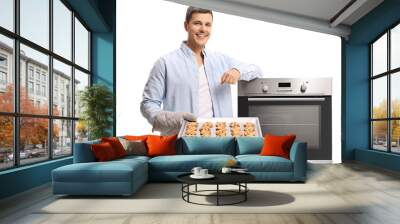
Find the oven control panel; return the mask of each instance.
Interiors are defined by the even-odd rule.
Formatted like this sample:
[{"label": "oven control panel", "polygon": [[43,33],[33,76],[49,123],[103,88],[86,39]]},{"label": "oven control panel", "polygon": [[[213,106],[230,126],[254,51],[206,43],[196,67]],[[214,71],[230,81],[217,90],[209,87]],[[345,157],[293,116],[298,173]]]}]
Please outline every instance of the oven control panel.
[{"label": "oven control panel", "polygon": [[238,96],[259,95],[269,95],[273,96],[288,95],[313,95],[320,96],[331,95],[332,78],[314,78],[306,79],[274,78],[259,78],[261,79],[256,79],[249,82],[245,81],[240,81],[238,85]]}]

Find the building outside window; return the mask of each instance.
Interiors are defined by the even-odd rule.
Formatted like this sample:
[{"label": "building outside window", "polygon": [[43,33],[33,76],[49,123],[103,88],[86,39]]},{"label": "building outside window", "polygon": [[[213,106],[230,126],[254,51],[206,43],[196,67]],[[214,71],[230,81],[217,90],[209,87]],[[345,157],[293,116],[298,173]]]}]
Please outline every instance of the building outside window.
[{"label": "building outside window", "polygon": [[371,117],[370,121],[371,125],[371,149],[394,153],[400,153],[400,66],[400,24],[397,25],[388,30],[370,44],[371,60],[371,72],[370,77],[371,87],[370,91],[371,93]]},{"label": "building outside window", "polygon": [[[82,21],[77,18],[74,11],[61,0],[52,0],[52,8],[48,0],[37,0],[33,1],[20,1],[19,13],[12,13],[16,20],[21,22],[16,25],[20,33],[11,37],[0,28],[0,96],[13,97],[15,88],[1,89],[1,85],[8,85],[15,87],[13,69],[16,63],[12,60],[14,52],[18,55],[20,67],[17,77],[20,81],[20,90],[19,99],[14,101],[11,97],[6,101],[0,101],[0,121],[3,130],[0,134],[0,158],[6,158],[0,160],[0,171],[28,164],[36,163],[55,158],[72,155],[74,141],[87,140],[86,127],[79,122],[79,114],[74,114],[71,107],[64,108],[65,105],[71,105],[79,101],[79,89],[74,92],[67,86],[78,85],[89,85],[89,81],[82,84],[81,79],[89,79],[91,73],[89,69],[90,32]],[[13,112],[14,102],[19,103],[20,113]],[[49,99],[53,99],[53,114],[49,113]],[[14,124],[18,125],[18,136],[13,134]],[[53,58],[53,53],[63,58],[62,62]],[[63,106],[57,106],[59,96],[62,96]],[[16,39],[20,50],[16,52],[14,46]],[[53,90],[48,89],[50,80],[53,80]],[[79,73],[78,79],[73,80],[73,73]],[[2,27],[14,33],[14,29],[7,27]],[[32,137],[33,132],[43,133]],[[54,42],[53,49],[50,48],[50,41]],[[3,105],[4,102],[10,102],[12,105]],[[48,13],[35,14],[39,11],[44,13],[47,9]],[[75,55],[75,61],[72,60],[72,55]],[[54,26],[49,30],[49,24]],[[72,41],[76,43],[73,49]],[[3,108],[12,108],[4,111]],[[83,45],[87,49],[82,49]],[[14,159],[19,156],[19,160]],[[12,10],[12,8],[3,10]],[[49,71],[53,71],[52,75]],[[36,115],[40,115],[39,119]]]}]

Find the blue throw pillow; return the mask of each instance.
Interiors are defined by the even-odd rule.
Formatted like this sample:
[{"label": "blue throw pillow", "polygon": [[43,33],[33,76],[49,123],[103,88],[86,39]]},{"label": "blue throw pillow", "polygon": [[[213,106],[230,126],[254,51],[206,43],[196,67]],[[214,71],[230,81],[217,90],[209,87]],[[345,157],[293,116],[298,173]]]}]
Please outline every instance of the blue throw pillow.
[{"label": "blue throw pillow", "polygon": [[236,149],[236,155],[251,154],[258,154],[260,153],[264,143],[264,138],[262,137],[237,137],[236,142],[237,140]]}]

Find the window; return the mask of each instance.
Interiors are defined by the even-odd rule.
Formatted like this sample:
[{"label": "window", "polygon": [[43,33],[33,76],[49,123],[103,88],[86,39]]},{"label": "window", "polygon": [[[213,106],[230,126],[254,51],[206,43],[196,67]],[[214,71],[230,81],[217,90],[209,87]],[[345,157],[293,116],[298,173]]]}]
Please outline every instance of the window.
[{"label": "window", "polygon": [[[0,29],[0,84],[6,83],[7,88],[0,86],[0,170],[8,169],[61,157],[72,155],[76,132],[80,131],[79,136],[86,137],[84,129],[75,127],[80,117],[73,114],[76,97],[72,83],[80,83],[79,86],[87,85],[91,74],[90,67],[90,32],[82,21],[75,14],[66,1],[58,0],[0,0],[0,26],[5,29]],[[14,75],[19,79],[19,94],[15,94]],[[16,64],[14,52],[18,55],[19,72],[15,74],[14,69]],[[18,12],[14,14],[14,2],[19,3]],[[18,51],[15,51],[14,43],[18,43]],[[18,113],[14,111],[15,104],[19,109]],[[82,78],[80,74],[85,74],[86,82]],[[16,25],[14,32],[14,21],[19,21]],[[50,90],[50,81],[54,82]],[[79,76],[74,79],[76,72]],[[14,96],[20,96],[16,100]],[[14,135],[14,129],[18,130]]]},{"label": "window", "polygon": [[40,81],[40,70],[37,69],[36,72],[36,80],[39,81]]},{"label": "window", "polygon": [[75,18],[75,41],[76,39],[75,46],[75,60],[77,64],[86,69],[90,68],[89,67],[89,33],[79,20]]},{"label": "window", "polygon": [[[72,93],[70,89],[65,90],[65,89],[64,85],[67,83],[72,84],[72,71],[71,66],[69,66],[59,61],[54,59],[53,62],[54,67],[53,74],[54,79],[53,88],[54,93],[57,100],[52,103],[57,104],[58,104],[58,97],[59,91],[61,95],[60,99],[63,104],[64,102],[64,95],[71,95]],[[65,113],[66,114],[62,113],[62,116],[65,116],[72,117],[72,109],[71,107],[67,107]],[[60,114],[59,108],[55,110],[53,110],[53,114]],[[72,103],[72,98],[66,100],[70,106]]]},{"label": "window", "polygon": [[6,68],[7,66],[7,57],[4,55],[0,54],[0,67]]},{"label": "window", "polygon": [[6,92],[6,87],[8,82],[7,79],[7,56],[3,54],[0,53],[0,91],[2,92]]},{"label": "window", "polygon": [[31,81],[29,81],[28,84],[28,90],[29,94],[33,94],[34,92],[34,83]]},{"label": "window", "polygon": [[28,70],[29,78],[29,79],[33,80],[34,78],[34,74],[33,67],[31,66],[29,66],[29,72]]},{"label": "window", "polygon": [[53,14],[53,20],[54,24],[53,28],[54,42],[54,52],[60,55],[69,60],[71,60],[71,52],[72,44],[71,46],[72,32],[72,25],[71,21],[72,17],[72,12],[59,0],[53,0],[53,5],[54,9]]},{"label": "window", "polygon": [[[0,112],[9,112],[9,113],[14,111],[14,97],[13,66],[7,65],[12,61],[14,48],[14,44],[12,39],[5,36],[0,33]],[[1,15],[3,12],[0,14],[0,22],[4,15]],[[3,4],[3,1],[0,2],[0,8]],[[7,133],[8,137],[12,133]],[[0,142],[0,151],[2,147]],[[0,134],[0,140],[2,137]],[[3,11],[3,8],[0,10]],[[6,133],[3,134],[6,135]],[[1,159],[0,162],[1,165]]]},{"label": "window", "polygon": [[376,40],[370,45],[371,57],[371,76],[370,78],[371,86],[371,149],[395,153],[400,153],[400,88],[398,88],[400,85],[400,25],[398,25],[391,29],[390,29]]},{"label": "window", "polygon": [[5,72],[1,71],[0,72],[0,84],[5,85],[7,84],[7,74]]},{"label": "window", "polygon": [[36,1],[28,0],[20,0],[20,31],[22,36],[43,47],[47,49],[49,48],[49,13],[45,13],[49,11],[49,0],[34,0]]},{"label": "window", "polygon": [[13,22],[14,12],[13,8],[14,6],[13,4],[14,0],[1,0],[0,3],[1,12],[0,15],[0,26],[11,31],[15,30],[14,29],[14,25]]},{"label": "window", "polygon": [[42,85],[42,96],[46,97],[46,86]]},{"label": "window", "polygon": [[39,96],[40,94],[40,84],[36,84],[36,95]]},{"label": "window", "polygon": [[46,82],[46,74],[44,73],[43,72],[41,76],[42,78],[42,82]]}]

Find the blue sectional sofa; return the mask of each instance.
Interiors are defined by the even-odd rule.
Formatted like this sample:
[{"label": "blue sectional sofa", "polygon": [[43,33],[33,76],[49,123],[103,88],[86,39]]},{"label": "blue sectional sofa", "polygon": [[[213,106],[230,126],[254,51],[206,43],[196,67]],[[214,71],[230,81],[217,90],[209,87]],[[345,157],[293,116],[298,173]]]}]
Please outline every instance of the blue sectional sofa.
[{"label": "blue sectional sofa", "polygon": [[229,137],[208,139],[192,137],[183,137],[177,141],[177,155],[151,157],[143,156],[128,156],[124,158],[106,162],[96,162],[89,146],[100,141],[93,141],[75,144],[74,163],[56,169],[52,171],[53,194],[84,195],[129,195],[133,194],[148,181],[158,182],[163,181],[175,181],[178,175],[189,172],[194,167],[199,166],[208,169],[212,172],[217,172],[231,159],[236,160],[241,167],[246,169],[256,177],[256,181],[265,182],[285,181],[290,182],[302,182],[306,181],[307,159],[306,143],[294,142],[290,152],[290,159],[273,156],[258,156],[263,145],[263,138],[253,137],[243,137],[235,138]]}]

